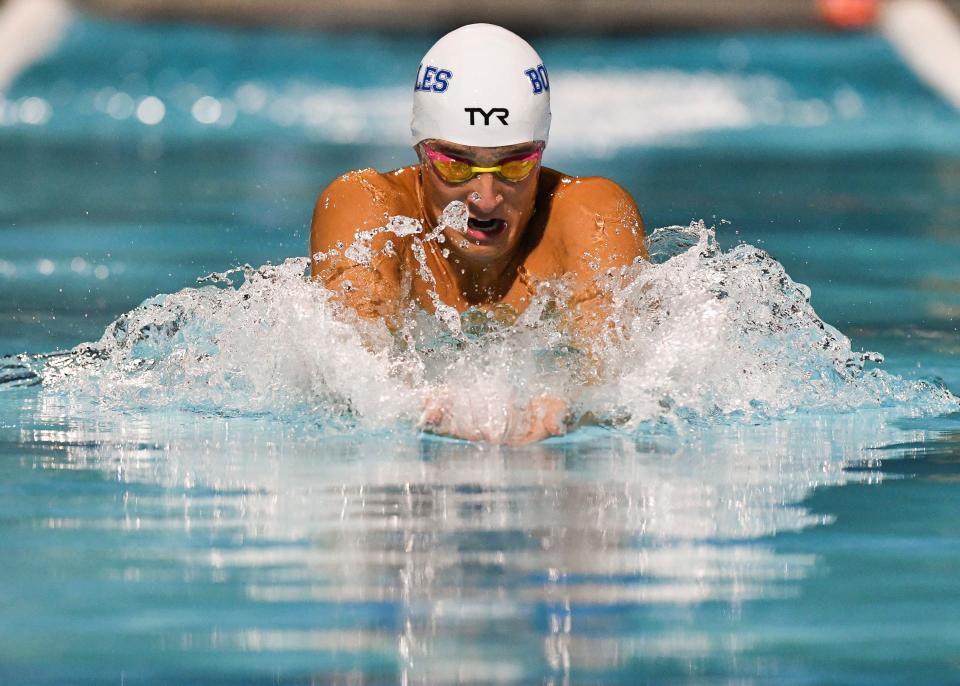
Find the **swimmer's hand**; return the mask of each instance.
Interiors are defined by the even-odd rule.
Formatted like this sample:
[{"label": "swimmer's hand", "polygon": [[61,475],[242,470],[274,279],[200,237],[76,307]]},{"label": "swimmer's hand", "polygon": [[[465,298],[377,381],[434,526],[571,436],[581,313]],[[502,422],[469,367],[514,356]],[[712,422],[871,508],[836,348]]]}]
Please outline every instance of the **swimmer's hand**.
[{"label": "swimmer's hand", "polygon": [[439,435],[468,440],[507,445],[522,445],[565,434],[568,429],[569,407],[565,400],[544,394],[531,400],[526,406],[498,408],[479,407],[477,402],[456,403],[444,392],[427,400],[418,425],[424,431]]}]

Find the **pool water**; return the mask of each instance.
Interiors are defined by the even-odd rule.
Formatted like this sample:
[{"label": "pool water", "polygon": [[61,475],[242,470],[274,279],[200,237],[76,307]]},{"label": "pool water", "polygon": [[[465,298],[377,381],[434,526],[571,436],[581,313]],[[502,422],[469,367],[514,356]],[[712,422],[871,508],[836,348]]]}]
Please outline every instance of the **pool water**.
[{"label": "pool water", "polygon": [[[0,109],[0,353],[48,353],[90,342],[101,354],[9,359],[0,372],[0,683],[947,683],[960,680],[960,541],[958,367],[960,116],[917,81],[883,39],[874,35],[737,35],[535,41],[552,73],[555,127],[546,163],[572,173],[609,175],[633,193],[655,235],[656,266],[636,276],[667,306],[631,321],[616,380],[587,402],[630,414],[631,420],[516,449],[421,436],[412,425],[426,381],[396,381],[395,365],[433,375],[495,404],[515,390],[503,377],[525,381],[523,392],[572,383],[559,366],[538,377],[550,323],[538,321],[521,340],[501,333],[426,351],[369,353],[332,315],[321,293],[298,279],[303,263],[257,270],[305,254],[311,205],[329,178],[359,165],[390,169],[414,160],[404,138],[411,69],[434,37],[333,36],[122,24],[79,18],[54,54],[20,76]],[[197,284],[197,278],[247,263],[255,266],[232,287]],[[113,321],[123,316],[140,335],[121,340]],[[631,306],[644,306],[648,291],[622,294]],[[857,351],[883,352],[884,363],[863,362]],[[424,324],[423,347],[443,331]]]}]

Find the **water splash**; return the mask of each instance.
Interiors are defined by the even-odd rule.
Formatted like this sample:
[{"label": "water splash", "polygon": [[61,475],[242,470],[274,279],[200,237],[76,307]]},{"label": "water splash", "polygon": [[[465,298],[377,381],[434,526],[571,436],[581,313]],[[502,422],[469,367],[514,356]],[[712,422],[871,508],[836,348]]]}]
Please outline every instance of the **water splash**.
[{"label": "water splash", "polygon": [[[428,264],[424,244],[432,241],[442,245],[446,239],[443,229],[450,228],[461,233],[466,231],[469,213],[464,202],[454,200],[447,205],[441,213],[436,227],[426,234],[420,220],[400,215],[390,216],[384,226],[356,232],[354,241],[346,247],[339,243],[331,250],[313,253],[313,261],[320,262],[342,255],[352,263],[370,268],[378,255],[391,256],[395,254],[393,239],[386,240],[380,252],[376,255],[373,246],[374,238],[382,234],[390,234],[399,239],[410,238],[411,252],[418,265],[417,276],[430,286],[436,286],[436,280]],[[444,303],[434,288],[428,287],[427,292],[439,320],[450,330],[460,334],[460,318],[456,309]],[[449,254],[449,250],[443,249],[444,258]],[[352,284],[347,280],[344,285],[349,288]]]},{"label": "water splash", "polygon": [[[179,407],[211,413],[269,414],[298,421],[308,418],[320,431],[408,429],[416,424],[426,400],[442,394],[457,411],[491,427],[503,422],[504,412],[545,394],[568,399],[579,416],[588,414],[632,432],[697,423],[748,423],[805,411],[837,412],[866,407],[901,406],[932,414],[957,408],[958,400],[946,390],[927,382],[906,380],[872,367],[882,356],[852,350],[849,339],[815,315],[807,288],[792,281],[777,260],[749,244],[721,252],[712,230],[701,224],[657,229],[648,239],[652,261],[628,267],[611,288],[613,306],[606,341],[596,348],[604,380],[587,382],[583,354],[565,332],[564,282],[546,283],[521,317],[503,307],[458,313],[438,301],[437,317],[412,308],[398,334],[392,336],[383,324],[361,321],[331,298],[331,293],[304,278],[305,259],[211,275],[204,286],[154,297],[112,323],[98,342],[77,347],[71,354],[7,362],[5,375],[21,384],[40,377],[45,390],[86,394],[127,407]],[[403,235],[422,231],[415,221],[392,218],[386,227]],[[360,236],[347,250],[369,258],[370,236]],[[450,226],[457,226],[459,208],[448,208]]]},{"label": "water splash", "polygon": [[719,251],[713,231],[700,224],[659,229],[649,238],[653,264],[615,294],[617,311],[628,316],[622,321],[623,343],[609,348],[609,364],[622,371],[615,383],[618,400],[636,418],[655,416],[708,419],[712,417],[753,420],[804,410],[842,411],[856,408],[900,404],[927,407],[933,411],[956,406],[956,399],[947,391],[923,382],[908,381],[869,366],[884,359],[878,353],[853,351],[848,338],[818,317],[810,304],[810,289],[791,280],[780,263],[761,249],[742,244],[727,252]]},{"label": "water splash", "polygon": [[[351,646],[406,665],[413,681],[433,682],[464,640],[481,641],[491,660],[501,659],[503,644],[476,629],[488,625],[552,667],[572,658],[590,666],[648,652],[618,632],[597,642],[588,632],[570,632],[569,618],[660,604],[672,608],[661,625],[644,627],[644,636],[665,632],[663,655],[689,660],[693,647],[676,640],[675,608],[787,595],[818,565],[816,557],[756,539],[830,523],[831,515],[804,502],[814,489],[880,479],[874,472],[846,468],[871,457],[871,446],[917,444],[926,432],[897,426],[899,417],[956,408],[957,400],[943,389],[868,369],[870,354],[853,352],[847,339],[815,316],[805,288],[791,281],[773,258],[747,245],[720,252],[709,229],[695,225],[660,229],[649,238],[653,261],[628,268],[613,290],[612,338],[600,351],[606,380],[583,390],[581,354],[563,334],[565,283],[543,284],[533,304],[519,316],[504,307],[463,312],[457,331],[423,311],[411,311],[399,336],[377,323],[362,322],[304,275],[306,259],[210,275],[203,286],[150,299],[112,324],[100,340],[60,355],[10,362],[43,380],[43,389],[0,427],[33,450],[37,470],[97,470],[105,476],[95,484],[123,488],[122,515],[115,520],[78,505],[34,525],[73,528],[66,546],[82,532],[102,538],[119,524],[159,538],[145,558],[124,557],[123,567],[149,583],[172,568],[237,583],[228,612],[270,618],[270,604],[283,609],[282,620],[226,628],[217,638],[216,650],[324,651],[345,629]],[[425,399],[445,392],[458,409],[493,424],[505,407],[545,390],[575,398],[580,408],[621,424],[624,433],[588,428],[571,438],[514,449],[422,438],[410,430]],[[353,613],[338,610],[358,603],[387,603],[397,623],[355,642]],[[287,618],[292,603],[329,605],[336,622],[290,627]],[[30,597],[17,611],[25,617],[44,603]],[[198,645],[209,638],[207,628],[186,635]],[[837,412],[861,407],[853,422]]]},{"label": "water splash", "polygon": [[[469,217],[469,211],[467,207],[463,202],[455,200],[448,204],[441,213],[439,221],[439,225],[451,228],[462,233],[466,231]],[[475,193],[472,195],[479,195]]]}]

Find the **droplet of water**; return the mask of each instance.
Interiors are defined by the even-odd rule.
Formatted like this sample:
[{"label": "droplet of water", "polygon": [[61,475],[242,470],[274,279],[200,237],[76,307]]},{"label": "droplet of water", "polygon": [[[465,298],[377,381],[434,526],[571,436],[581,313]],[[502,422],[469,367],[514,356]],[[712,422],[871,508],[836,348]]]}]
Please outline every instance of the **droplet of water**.
[{"label": "droplet of water", "polygon": [[466,231],[469,214],[467,207],[463,202],[455,200],[448,204],[443,210],[439,219],[439,224],[453,229],[462,233]]}]

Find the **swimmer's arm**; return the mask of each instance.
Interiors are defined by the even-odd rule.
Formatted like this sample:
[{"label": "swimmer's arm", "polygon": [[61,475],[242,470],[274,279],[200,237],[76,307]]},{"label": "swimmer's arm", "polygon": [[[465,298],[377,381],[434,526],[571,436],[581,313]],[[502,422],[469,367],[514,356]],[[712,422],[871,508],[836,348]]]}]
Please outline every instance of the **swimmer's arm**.
[{"label": "swimmer's arm", "polygon": [[565,400],[546,395],[541,395],[530,400],[526,407],[506,407],[504,416],[498,421],[491,421],[487,418],[478,422],[472,411],[463,406],[454,409],[446,389],[442,388],[426,400],[419,423],[420,428],[433,433],[467,440],[509,445],[522,445],[565,434],[572,427],[568,422],[569,408]]},{"label": "swimmer's arm", "polygon": [[363,247],[362,232],[374,230],[386,225],[390,209],[384,198],[388,189],[379,188],[383,183],[376,172],[362,171],[344,175],[332,182],[319,196],[313,214],[310,239],[311,277],[336,294],[337,299],[353,308],[364,319],[384,318],[389,325],[399,312],[401,295],[400,240],[390,232],[379,233],[369,241],[370,259],[365,261],[362,251],[351,251],[351,246]]},{"label": "swimmer's arm", "polygon": [[626,272],[639,260],[647,260],[644,223],[635,201],[626,191],[612,181],[601,178],[583,179],[574,189],[573,205],[564,215],[564,254],[567,261],[563,270],[574,275],[573,292],[569,302],[569,315],[566,322],[568,334],[576,346],[593,359],[591,376],[602,375],[598,348],[617,335],[611,323],[612,290],[620,285]]},{"label": "swimmer's arm", "polygon": [[[602,356],[599,349],[607,339],[616,339],[609,320],[612,299],[607,285],[615,285],[621,269],[632,265],[637,258],[648,258],[644,241],[644,225],[636,204],[626,191],[607,179],[585,179],[565,193],[555,207],[564,223],[560,226],[565,241],[560,252],[567,260],[559,265],[559,272],[574,274],[574,285],[565,329],[572,343],[585,353],[581,376],[585,383],[601,381],[603,376]],[[529,443],[564,434],[582,425],[601,423],[590,413],[578,416],[573,413],[571,399],[547,395],[536,396],[524,407],[507,408],[508,415],[503,426],[498,425],[494,436],[487,429],[450,411],[450,402],[440,394],[426,403],[420,425],[435,433],[463,438],[516,445]]]}]

